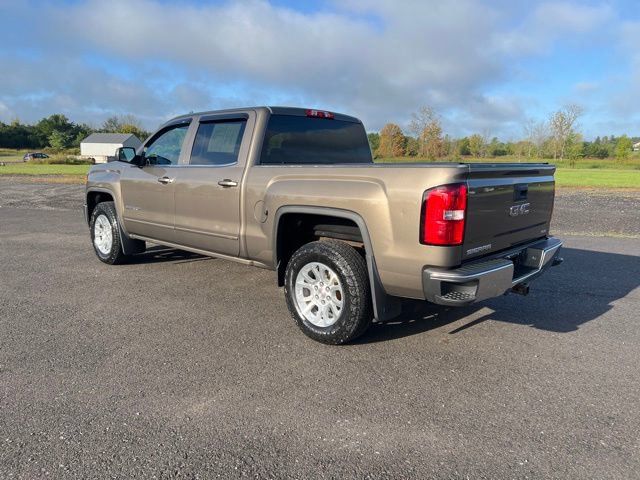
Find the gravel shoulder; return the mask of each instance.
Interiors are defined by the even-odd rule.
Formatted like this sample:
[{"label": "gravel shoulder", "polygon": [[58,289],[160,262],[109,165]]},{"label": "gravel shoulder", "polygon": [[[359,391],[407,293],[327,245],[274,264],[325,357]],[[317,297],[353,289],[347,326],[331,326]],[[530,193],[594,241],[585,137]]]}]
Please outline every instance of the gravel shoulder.
[{"label": "gravel shoulder", "polygon": [[588,236],[602,236],[640,238],[640,190],[620,190],[608,191],[589,189],[559,189],[557,193],[552,224],[552,232],[559,235],[565,234]]}]

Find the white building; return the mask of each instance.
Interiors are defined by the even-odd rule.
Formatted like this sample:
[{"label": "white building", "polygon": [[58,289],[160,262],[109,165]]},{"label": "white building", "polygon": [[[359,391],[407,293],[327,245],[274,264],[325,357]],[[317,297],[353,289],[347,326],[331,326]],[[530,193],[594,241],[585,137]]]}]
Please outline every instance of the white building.
[{"label": "white building", "polygon": [[636,142],[638,143],[633,144],[633,151],[640,151],[640,142]]},{"label": "white building", "polygon": [[104,163],[115,160],[115,152],[118,147],[132,147],[137,149],[142,143],[135,135],[131,134],[109,133],[93,133],[83,140],[80,145],[80,152],[81,156],[88,157],[95,159],[95,163]]}]

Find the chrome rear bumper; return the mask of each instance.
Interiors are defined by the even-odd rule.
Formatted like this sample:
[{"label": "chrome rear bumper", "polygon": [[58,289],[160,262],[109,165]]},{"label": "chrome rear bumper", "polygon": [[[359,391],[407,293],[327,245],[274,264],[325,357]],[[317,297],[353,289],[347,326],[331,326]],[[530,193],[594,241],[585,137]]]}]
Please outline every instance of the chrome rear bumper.
[{"label": "chrome rear bumper", "polygon": [[557,256],[563,242],[553,236],[515,250],[511,250],[501,257],[466,264],[456,269],[446,269],[427,267],[423,270],[423,288],[426,300],[433,303],[452,306],[461,306],[502,295],[514,286],[533,280],[549,267],[562,261]]}]

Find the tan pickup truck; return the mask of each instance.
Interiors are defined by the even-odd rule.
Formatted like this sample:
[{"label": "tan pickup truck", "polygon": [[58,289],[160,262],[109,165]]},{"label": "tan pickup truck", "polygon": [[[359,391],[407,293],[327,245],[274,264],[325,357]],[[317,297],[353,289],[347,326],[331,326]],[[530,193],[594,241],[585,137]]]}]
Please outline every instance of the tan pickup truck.
[{"label": "tan pickup truck", "polygon": [[137,150],[122,148],[116,152],[117,161],[92,167],[87,178],[85,213],[96,255],[104,263],[117,264],[144,251],[148,242],[227,259],[276,271],[278,286],[283,286],[289,311],[303,332],[317,341],[334,344],[344,343],[363,333],[373,320],[384,321],[399,315],[404,299],[416,299],[449,306],[462,306],[512,291],[527,294],[528,283],[550,266],[562,262],[558,255],[562,242],[548,234],[554,201],[554,166],[546,164],[466,164],[460,163],[374,164],[363,125],[357,118],[325,111],[279,107],[261,107],[189,114],[168,121]]}]

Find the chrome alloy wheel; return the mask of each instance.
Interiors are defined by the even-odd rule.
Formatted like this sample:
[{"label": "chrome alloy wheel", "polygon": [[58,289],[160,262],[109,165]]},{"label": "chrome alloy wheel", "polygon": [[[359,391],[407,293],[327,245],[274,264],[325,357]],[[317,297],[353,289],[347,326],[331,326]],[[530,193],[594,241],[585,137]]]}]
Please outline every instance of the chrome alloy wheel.
[{"label": "chrome alloy wheel", "polygon": [[103,255],[109,255],[111,251],[113,242],[112,226],[107,216],[101,213],[96,219],[94,225],[94,245]]},{"label": "chrome alloy wheel", "polygon": [[336,272],[326,265],[318,262],[312,262],[303,266],[296,276],[295,285],[295,303],[298,313],[305,319],[317,327],[327,327],[333,325],[339,318],[343,308],[344,297],[341,282]]}]

